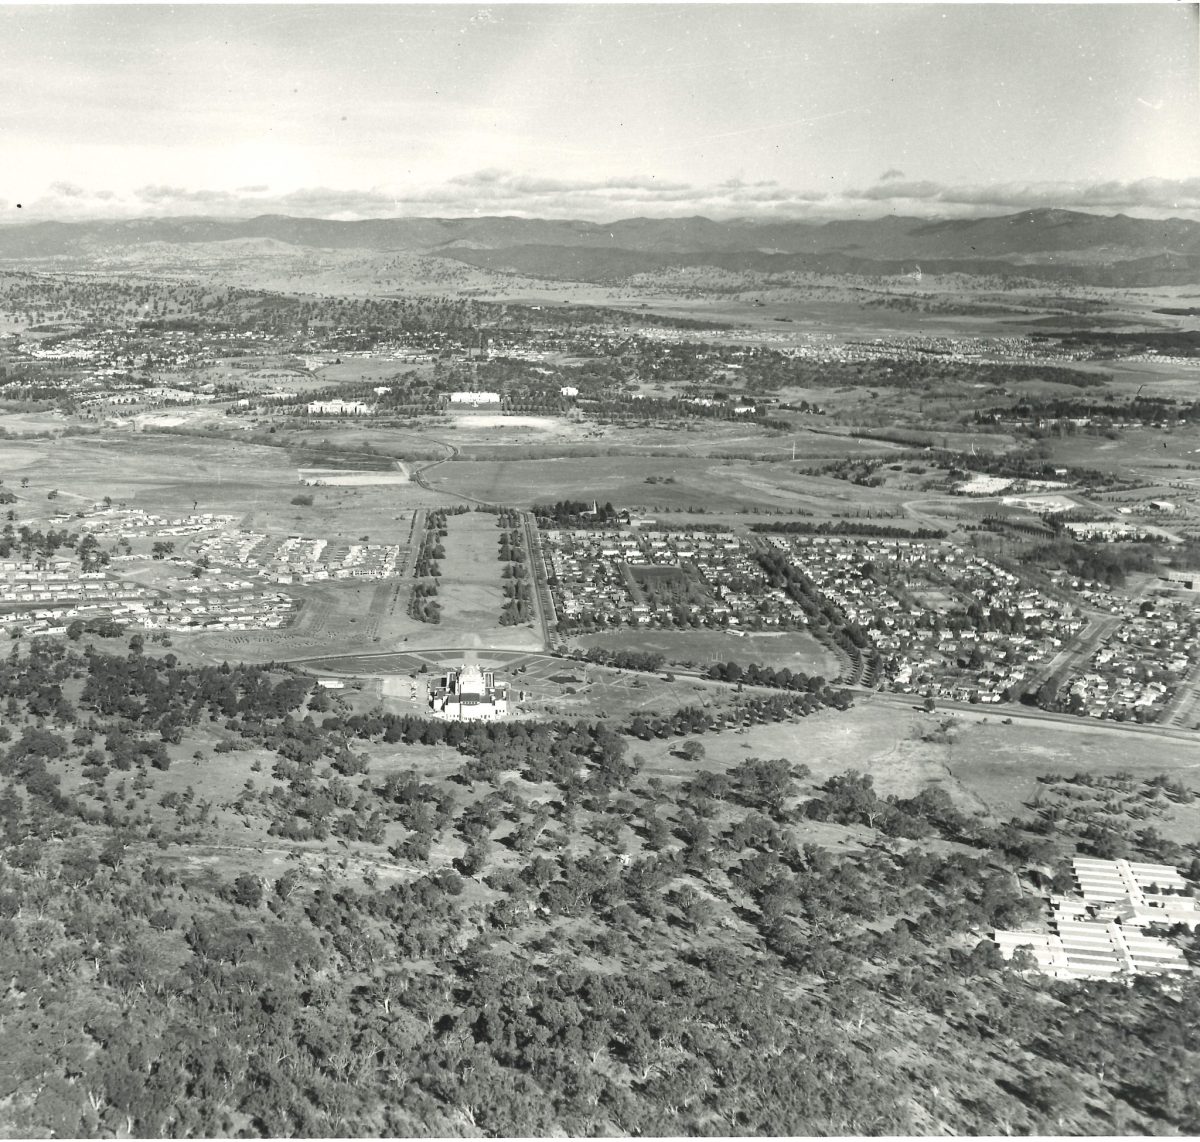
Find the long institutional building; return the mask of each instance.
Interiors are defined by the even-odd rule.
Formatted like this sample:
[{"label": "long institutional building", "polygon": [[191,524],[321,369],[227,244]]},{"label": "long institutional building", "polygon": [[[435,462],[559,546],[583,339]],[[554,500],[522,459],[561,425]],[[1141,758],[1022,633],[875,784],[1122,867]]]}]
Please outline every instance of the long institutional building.
[{"label": "long institutional building", "polygon": [[469,663],[456,670],[449,670],[431,685],[429,704],[433,713],[451,720],[494,720],[508,714],[508,687],[506,683],[495,681],[494,672],[481,670],[478,666]]},{"label": "long institutional building", "polygon": [[1079,897],[1050,897],[1050,932],[996,931],[993,937],[1005,958],[1010,959],[1018,948],[1030,950],[1040,971],[1055,978],[1070,980],[1103,979],[1149,973],[1183,972],[1191,970],[1182,952],[1167,940],[1152,934],[1153,927],[1168,928],[1181,924],[1194,931],[1200,926],[1200,901],[1190,894],[1192,887],[1172,866],[1074,857],[1073,866]]}]

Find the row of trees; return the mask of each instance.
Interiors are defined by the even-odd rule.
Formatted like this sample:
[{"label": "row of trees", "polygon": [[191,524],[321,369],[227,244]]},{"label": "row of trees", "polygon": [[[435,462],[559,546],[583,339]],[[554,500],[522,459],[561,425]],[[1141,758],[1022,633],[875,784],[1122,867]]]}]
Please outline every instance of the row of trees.
[{"label": "row of trees", "polygon": [[526,564],[527,559],[519,513],[508,511],[500,515],[498,523],[503,529],[500,536],[498,558],[504,565],[503,573],[505,602],[499,620],[502,626],[517,625],[531,621],[534,613],[533,587]]},{"label": "row of trees", "polygon": [[782,587],[804,610],[812,634],[821,641],[842,651],[851,663],[847,681],[856,682],[861,678],[869,661],[873,661],[874,656],[869,635],[822,592],[804,572],[789,561],[784,553],[772,550],[758,553],[756,557],[766,573],[772,587]]},{"label": "row of trees", "polygon": [[946,538],[947,533],[941,529],[921,528],[907,528],[873,523],[866,520],[848,519],[824,521],[792,520],[753,524],[750,529],[754,532],[826,536],[856,536],[906,540],[940,540]]},{"label": "row of trees", "polygon": [[441,623],[442,606],[436,600],[438,593],[437,578],[441,576],[440,562],[445,556],[443,541],[448,536],[448,519],[451,509],[439,509],[426,512],[424,527],[414,565],[414,576],[418,581],[413,584],[408,607],[408,614],[418,621],[433,624]]}]

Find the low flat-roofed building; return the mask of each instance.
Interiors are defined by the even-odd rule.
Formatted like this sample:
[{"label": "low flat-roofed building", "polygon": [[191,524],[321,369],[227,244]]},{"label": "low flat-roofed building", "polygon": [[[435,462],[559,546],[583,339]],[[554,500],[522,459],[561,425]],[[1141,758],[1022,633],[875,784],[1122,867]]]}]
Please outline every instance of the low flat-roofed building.
[{"label": "low flat-roofed building", "polygon": [[1188,883],[1174,867],[1168,865],[1094,858],[1074,857],[1072,864],[1080,894],[1087,903],[1093,905],[1110,905],[1126,916],[1125,923],[1141,927],[1151,923],[1200,925],[1200,909],[1195,898],[1188,894]]},{"label": "low flat-roofed building", "polygon": [[1191,970],[1181,949],[1146,930],[1156,925],[1168,927],[1181,923],[1193,929],[1200,925],[1200,912],[1187,880],[1169,865],[1077,857],[1072,862],[1081,897],[1051,896],[1050,903],[1052,932],[995,931],[993,938],[1005,959],[1010,959],[1018,948],[1027,947],[1041,971],[1058,979],[1096,979],[1149,973],[1182,972]]}]

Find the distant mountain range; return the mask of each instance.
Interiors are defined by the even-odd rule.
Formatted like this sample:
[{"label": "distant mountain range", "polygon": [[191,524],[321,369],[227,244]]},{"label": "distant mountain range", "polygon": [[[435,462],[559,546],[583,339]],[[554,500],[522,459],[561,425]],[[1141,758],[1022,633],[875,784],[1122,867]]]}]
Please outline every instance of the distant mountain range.
[{"label": "distant mountain range", "polygon": [[1177,284],[1200,281],[1200,223],[1178,219],[1160,221],[1052,209],[970,220],[938,221],[893,217],[825,222],[633,218],[607,224],[508,217],[387,219],[352,222],[270,215],[241,220],[174,218],[108,222],[35,222],[0,226],[0,261],[82,263],[153,246],[161,257],[164,248],[231,243],[258,244],[317,251],[408,252],[450,259],[496,272],[575,281],[612,282],[673,267],[711,266],[739,273],[801,272],[894,275],[920,267],[927,273],[1001,274],[1122,286]]}]

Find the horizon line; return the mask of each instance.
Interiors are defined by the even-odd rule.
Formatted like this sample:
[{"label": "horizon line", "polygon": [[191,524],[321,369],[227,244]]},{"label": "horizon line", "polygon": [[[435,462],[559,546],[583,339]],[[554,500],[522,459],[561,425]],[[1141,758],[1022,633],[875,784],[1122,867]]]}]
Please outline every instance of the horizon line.
[{"label": "horizon line", "polygon": [[0,219],[0,226],[125,224],[144,222],[199,221],[223,223],[243,223],[266,218],[326,222],[348,225],[368,223],[413,221],[478,222],[493,220],[568,223],[580,223],[602,227],[637,221],[737,223],[759,226],[786,224],[822,225],[835,222],[905,220],[923,223],[954,222],[967,223],[1031,215],[1065,214],[1104,219],[1124,219],[1154,223],[1177,222],[1200,224],[1195,220],[1179,215],[1151,217],[1125,210],[1109,213],[1072,206],[1039,206],[1020,209],[999,206],[994,210],[968,215],[882,212],[878,214],[792,214],[767,217],[743,214],[639,214],[610,218],[591,218],[574,215],[523,213],[455,214],[404,214],[341,218],[323,214],[295,214],[273,211],[245,214],[142,214],[119,217],[88,215],[76,217],[43,217],[25,216]]}]

